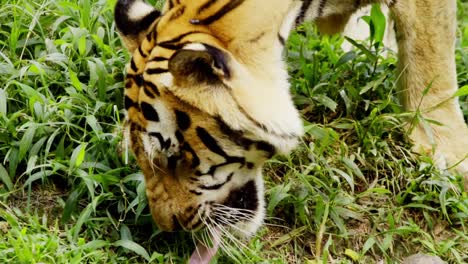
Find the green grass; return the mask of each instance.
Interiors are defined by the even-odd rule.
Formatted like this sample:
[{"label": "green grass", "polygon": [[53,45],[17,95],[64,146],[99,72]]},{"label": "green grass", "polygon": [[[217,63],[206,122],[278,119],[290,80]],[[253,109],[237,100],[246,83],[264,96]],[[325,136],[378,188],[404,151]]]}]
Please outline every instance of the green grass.
[{"label": "green grass", "polygon": [[[190,234],[183,233],[171,235],[159,232],[153,225],[147,207],[142,176],[131,157],[129,163],[120,144],[120,126],[122,114],[123,70],[129,56],[122,46],[112,22],[114,1],[96,0],[42,0],[38,1],[2,0],[0,7],[0,263],[184,263],[194,247]],[[393,264],[405,256],[418,252],[436,254],[451,263],[468,263],[468,194],[462,191],[461,175],[436,170],[430,158],[417,156],[409,151],[410,145],[402,125],[413,114],[403,112],[398,105],[394,56],[383,57],[371,42],[362,43],[362,48],[346,54],[340,48],[343,39],[338,37],[319,38],[312,25],[305,25],[289,39],[287,57],[290,67],[292,87],[296,102],[305,120],[306,134],[300,147],[288,157],[275,157],[265,168],[268,206],[267,225],[244,247],[234,248],[229,252],[234,258],[222,253],[213,263],[282,263],[373,263],[381,259]],[[457,44],[458,79],[460,87],[468,84],[468,4],[459,1],[459,40]],[[468,117],[468,100],[465,96],[460,100],[465,113]]]}]

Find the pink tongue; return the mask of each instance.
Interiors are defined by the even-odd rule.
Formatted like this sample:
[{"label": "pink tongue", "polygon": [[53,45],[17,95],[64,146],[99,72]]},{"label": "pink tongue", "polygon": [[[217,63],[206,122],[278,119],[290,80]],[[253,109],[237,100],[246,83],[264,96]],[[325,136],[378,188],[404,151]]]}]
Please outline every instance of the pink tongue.
[{"label": "pink tongue", "polygon": [[192,254],[189,261],[189,264],[209,264],[210,260],[214,257],[219,247],[221,236],[219,230],[215,229],[211,234],[211,240],[213,245],[212,249],[200,241],[198,242],[195,250]]}]

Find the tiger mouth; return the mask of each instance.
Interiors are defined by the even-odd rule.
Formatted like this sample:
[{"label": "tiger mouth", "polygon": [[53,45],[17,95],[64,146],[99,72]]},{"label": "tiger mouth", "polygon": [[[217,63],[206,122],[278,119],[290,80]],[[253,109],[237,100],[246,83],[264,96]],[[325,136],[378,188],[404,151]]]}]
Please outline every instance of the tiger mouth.
[{"label": "tiger mouth", "polygon": [[[218,228],[225,227],[236,231],[240,231],[239,225],[247,225],[251,222],[255,222],[255,218],[261,210],[256,186],[254,181],[249,181],[243,187],[231,191],[230,195],[222,203],[210,202],[206,202],[195,207],[191,206],[184,210],[189,215],[185,217],[178,215],[173,215],[173,230],[197,231],[204,228],[216,227]],[[241,232],[240,235],[247,236],[251,235],[247,232]]]}]

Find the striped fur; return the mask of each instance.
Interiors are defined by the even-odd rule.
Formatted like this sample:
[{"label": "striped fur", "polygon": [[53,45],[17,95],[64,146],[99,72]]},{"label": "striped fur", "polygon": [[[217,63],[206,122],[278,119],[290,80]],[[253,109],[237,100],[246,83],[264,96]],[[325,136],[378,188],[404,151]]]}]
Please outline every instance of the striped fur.
[{"label": "striped fur", "polygon": [[[233,0],[168,0],[161,13],[139,0],[119,0],[115,12],[116,23],[126,46],[133,55],[128,65],[125,87],[125,106],[127,114],[125,125],[127,137],[145,176],[148,200],[155,221],[162,230],[194,230],[210,224],[219,224],[230,219],[227,214],[222,221],[216,208],[229,207],[236,212],[248,214],[228,221],[247,234],[255,233],[264,218],[263,184],[261,170],[265,161],[276,153],[287,153],[294,148],[303,132],[300,118],[291,98],[285,64],[282,58],[284,43],[293,27],[306,20],[318,20],[324,26],[341,28],[354,11],[371,3],[380,2],[388,4],[394,13],[405,17],[405,6],[419,8],[423,0]],[[434,72],[424,73],[422,78],[432,79]],[[407,51],[405,43],[400,42],[400,50]],[[430,4],[436,13],[440,5]],[[413,96],[410,100],[420,100],[420,96]],[[448,87],[457,88],[452,82]],[[410,80],[405,86],[413,85]]]}]

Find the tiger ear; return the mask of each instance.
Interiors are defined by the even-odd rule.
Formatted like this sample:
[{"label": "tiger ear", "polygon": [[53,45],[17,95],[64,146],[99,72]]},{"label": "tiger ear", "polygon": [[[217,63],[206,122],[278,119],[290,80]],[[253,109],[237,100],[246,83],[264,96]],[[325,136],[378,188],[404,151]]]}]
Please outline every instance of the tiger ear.
[{"label": "tiger ear", "polygon": [[174,83],[179,86],[188,86],[200,84],[210,84],[221,83],[224,79],[228,79],[230,76],[230,71],[228,65],[228,59],[229,55],[225,52],[215,47],[204,44],[191,44],[190,46],[180,50],[173,54],[169,61],[168,68],[174,79]]},{"label": "tiger ear", "polygon": [[140,46],[141,42],[152,28],[152,26],[161,13],[149,4],[141,0],[118,0],[115,7],[114,16],[117,28],[124,43],[127,48],[131,53]]}]

